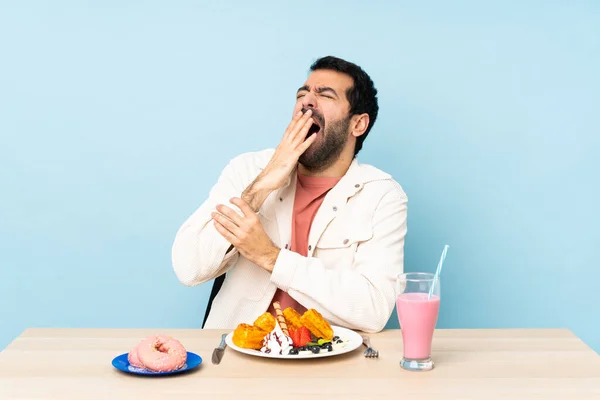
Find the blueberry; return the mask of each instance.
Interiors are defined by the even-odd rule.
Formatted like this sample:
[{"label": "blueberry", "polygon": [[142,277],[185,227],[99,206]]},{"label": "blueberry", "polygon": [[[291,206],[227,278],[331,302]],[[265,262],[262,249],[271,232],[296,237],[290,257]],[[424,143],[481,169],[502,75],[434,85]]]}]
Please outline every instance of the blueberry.
[{"label": "blueberry", "polygon": [[343,341],[341,340],[337,340],[336,343],[339,344],[343,343]]},{"label": "blueberry", "polygon": [[307,351],[308,349],[309,348],[305,345],[306,346],[302,346],[297,349],[300,351]]},{"label": "blueberry", "polygon": [[340,337],[338,336],[334,336],[332,340],[335,341],[341,340],[340,339]]},{"label": "blueberry", "polygon": [[332,352],[333,351],[333,347],[332,346],[328,346],[327,349],[328,352]]},{"label": "blueberry", "polygon": [[315,354],[318,354],[320,351],[320,347],[314,347],[310,350]]},{"label": "blueberry", "polygon": [[289,350],[289,355],[298,355],[298,348],[293,348]]}]

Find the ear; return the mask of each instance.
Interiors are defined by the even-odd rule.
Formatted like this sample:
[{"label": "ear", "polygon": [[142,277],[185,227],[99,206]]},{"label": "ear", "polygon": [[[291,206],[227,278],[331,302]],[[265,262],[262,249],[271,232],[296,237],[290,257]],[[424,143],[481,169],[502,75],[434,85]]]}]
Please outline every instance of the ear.
[{"label": "ear", "polygon": [[351,124],[350,126],[351,132],[353,136],[358,137],[364,134],[367,129],[369,125],[370,119],[368,113],[364,113],[359,115],[354,115],[351,120]]}]

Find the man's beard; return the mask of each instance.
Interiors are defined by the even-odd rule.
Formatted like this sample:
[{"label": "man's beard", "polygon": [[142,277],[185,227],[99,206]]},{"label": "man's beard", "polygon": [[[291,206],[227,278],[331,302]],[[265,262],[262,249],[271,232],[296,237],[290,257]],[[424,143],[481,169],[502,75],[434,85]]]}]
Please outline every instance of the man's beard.
[{"label": "man's beard", "polygon": [[350,117],[348,117],[328,123],[323,132],[316,133],[322,138],[317,138],[313,144],[299,157],[299,163],[303,165],[306,169],[312,172],[316,172],[321,171],[332,165],[338,158],[342,151],[348,139],[348,134],[350,123]]}]

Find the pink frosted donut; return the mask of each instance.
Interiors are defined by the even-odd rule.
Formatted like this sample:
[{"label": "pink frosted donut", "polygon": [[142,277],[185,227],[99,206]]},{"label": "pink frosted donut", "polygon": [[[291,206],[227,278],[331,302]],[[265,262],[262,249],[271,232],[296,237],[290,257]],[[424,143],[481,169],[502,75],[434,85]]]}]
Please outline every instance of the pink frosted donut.
[{"label": "pink frosted donut", "polygon": [[139,359],[137,352],[137,346],[136,346],[129,352],[128,356],[128,360],[130,364],[131,365],[138,368],[144,368],[143,364]]},{"label": "pink frosted donut", "polygon": [[142,341],[137,348],[137,356],[145,368],[157,372],[168,372],[176,370],[184,366],[187,360],[187,352],[183,345],[177,340],[165,335],[159,335],[150,337]]}]

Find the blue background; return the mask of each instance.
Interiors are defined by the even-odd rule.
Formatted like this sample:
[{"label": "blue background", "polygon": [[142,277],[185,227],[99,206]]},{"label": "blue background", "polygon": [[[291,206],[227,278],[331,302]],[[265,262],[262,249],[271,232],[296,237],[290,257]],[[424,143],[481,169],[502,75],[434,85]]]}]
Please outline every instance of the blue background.
[{"label": "blue background", "polygon": [[311,61],[331,53],[358,63],[371,75],[380,91],[380,116],[358,159],[392,173],[409,195],[409,231],[406,243],[406,271],[433,271],[444,243],[451,245],[442,278],[443,297],[439,328],[568,327],[594,349],[600,351],[599,265],[600,81],[600,3],[592,1],[544,1],[450,2],[440,1],[415,2],[313,1],[293,2],[155,2],[3,1],[0,13],[0,349],[28,327],[200,327],[211,285],[186,289],[172,273],[170,251],[176,230],[204,200],[224,165],[238,153],[276,146],[291,116],[295,91],[305,80]]}]

